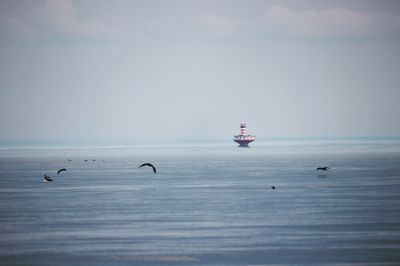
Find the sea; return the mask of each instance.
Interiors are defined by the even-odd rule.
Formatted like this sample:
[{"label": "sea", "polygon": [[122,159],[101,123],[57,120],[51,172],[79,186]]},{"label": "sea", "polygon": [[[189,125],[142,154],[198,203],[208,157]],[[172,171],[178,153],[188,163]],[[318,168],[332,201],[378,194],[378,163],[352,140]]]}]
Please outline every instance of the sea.
[{"label": "sea", "polygon": [[[131,145],[71,146],[38,145],[0,146],[0,265],[221,265],[330,265],[334,266],[357,265],[363,266],[400,265],[400,139],[316,139],[294,140],[278,139],[253,142],[250,148],[238,148],[235,143],[228,141]],[[147,166],[137,167],[149,161],[158,169],[156,174]],[[327,171],[315,170],[320,166],[330,166]],[[43,178],[46,173],[54,182],[45,182]],[[57,175],[57,169],[68,169]]]}]

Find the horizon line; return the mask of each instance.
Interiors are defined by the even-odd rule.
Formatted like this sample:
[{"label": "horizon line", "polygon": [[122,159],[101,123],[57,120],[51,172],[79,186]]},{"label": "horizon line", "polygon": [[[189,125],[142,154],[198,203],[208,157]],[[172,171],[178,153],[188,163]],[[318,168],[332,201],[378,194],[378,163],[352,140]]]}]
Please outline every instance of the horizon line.
[{"label": "horizon line", "polygon": [[[0,147],[27,146],[67,146],[107,146],[138,145],[144,145],[187,144],[205,143],[209,142],[213,143],[220,142],[233,142],[233,139],[227,138],[206,138],[164,139],[145,139],[141,140],[131,139],[126,139],[120,138],[122,139],[34,139],[4,140],[0,140]],[[339,136],[335,137],[331,136],[319,136],[315,137],[309,136],[298,137],[290,136],[292,137],[284,136],[273,136],[269,137],[257,137],[255,144],[257,140],[262,142],[271,141],[335,141],[342,140],[379,141],[400,141],[400,136]]]}]

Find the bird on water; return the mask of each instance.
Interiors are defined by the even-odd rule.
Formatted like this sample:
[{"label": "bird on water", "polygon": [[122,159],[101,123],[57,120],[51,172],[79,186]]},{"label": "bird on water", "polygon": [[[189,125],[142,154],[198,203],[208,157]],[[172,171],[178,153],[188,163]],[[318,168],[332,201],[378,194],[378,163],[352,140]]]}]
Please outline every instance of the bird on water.
[{"label": "bird on water", "polygon": [[60,172],[65,171],[66,171],[68,170],[64,168],[59,170],[58,170],[57,174],[60,174]]},{"label": "bird on water", "polygon": [[323,170],[325,171],[331,168],[326,166],[325,166],[323,167],[319,167],[315,169],[318,170]]},{"label": "bird on water", "polygon": [[54,180],[50,177],[46,175],[44,175],[44,179],[46,182],[48,181],[52,181]]},{"label": "bird on water", "polygon": [[144,163],[137,168],[140,168],[144,166],[147,166],[152,167],[154,173],[155,175],[157,171],[156,170],[155,166],[150,163]]}]

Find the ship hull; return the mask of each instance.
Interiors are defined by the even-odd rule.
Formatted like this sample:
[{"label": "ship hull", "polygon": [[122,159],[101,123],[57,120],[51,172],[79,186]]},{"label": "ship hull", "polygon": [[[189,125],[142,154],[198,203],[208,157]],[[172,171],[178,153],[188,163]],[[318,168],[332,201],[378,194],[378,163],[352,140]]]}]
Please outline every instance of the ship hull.
[{"label": "ship hull", "polygon": [[239,147],[249,147],[249,145],[247,145],[255,140],[255,139],[240,140],[236,140],[236,138],[234,141],[239,144]]}]

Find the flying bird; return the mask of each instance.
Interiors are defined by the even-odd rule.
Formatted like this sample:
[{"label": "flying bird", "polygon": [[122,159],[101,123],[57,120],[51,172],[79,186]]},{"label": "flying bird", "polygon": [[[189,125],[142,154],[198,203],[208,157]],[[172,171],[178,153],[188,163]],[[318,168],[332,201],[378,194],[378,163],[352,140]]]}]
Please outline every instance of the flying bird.
[{"label": "flying bird", "polygon": [[330,167],[325,166],[323,167],[319,167],[315,169],[317,170],[325,170],[323,171],[330,169]]},{"label": "flying bird", "polygon": [[275,186],[271,186],[272,190],[275,190],[277,188]]},{"label": "flying bird", "polygon": [[66,171],[68,170],[64,168],[59,170],[58,170],[57,174],[60,174],[60,172],[65,171]]},{"label": "flying bird", "polygon": [[53,181],[53,179],[50,179],[52,178],[46,175],[44,175],[44,180],[47,181]]},{"label": "flying bird", "polygon": [[147,166],[152,167],[154,174],[156,174],[156,168],[154,167],[155,166],[150,163],[145,163],[139,166],[139,168],[140,168],[144,166]]}]

